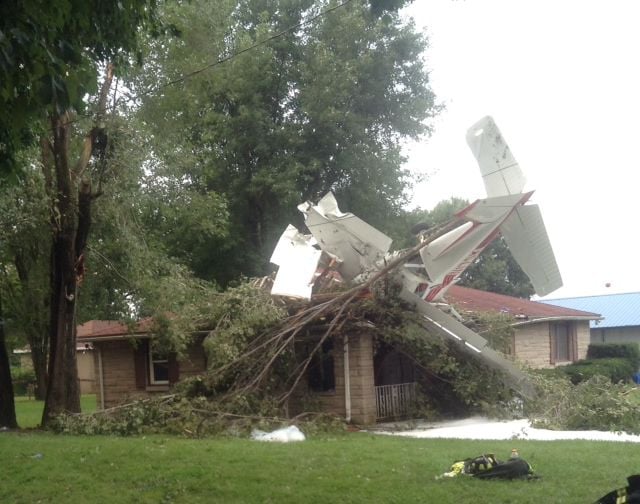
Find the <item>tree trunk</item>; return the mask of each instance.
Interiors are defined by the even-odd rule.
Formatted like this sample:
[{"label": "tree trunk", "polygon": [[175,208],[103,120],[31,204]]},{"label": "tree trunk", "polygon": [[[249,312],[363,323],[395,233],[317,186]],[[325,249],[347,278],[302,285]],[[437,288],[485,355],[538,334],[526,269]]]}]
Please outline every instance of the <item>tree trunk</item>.
[{"label": "tree trunk", "polygon": [[17,428],[17,423],[15,409],[13,386],[10,368],[9,356],[7,351],[5,338],[3,313],[2,308],[2,301],[0,297],[0,427]]},{"label": "tree trunk", "polygon": [[75,312],[77,293],[76,265],[78,258],[75,245],[78,215],[78,198],[69,165],[69,118],[66,114],[52,119],[54,135],[52,148],[54,161],[53,175],[56,192],[52,222],[54,233],[51,256],[51,278],[49,379],[42,421],[43,426],[47,426],[55,416],[64,412],[80,412],[80,398],[77,374]]},{"label": "tree trunk", "polygon": [[[45,166],[45,178],[50,182],[53,196],[52,219],[53,236],[51,258],[51,289],[48,382],[42,425],[48,426],[55,416],[64,412],[80,412],[80,390],[77,372],[76,343],[77,338],[75,313],[78,296],[78,287],[84,275],[84,253],[91,225],[91,205],[94,198],[88,176],[85,172],[93,153],[94,139],[98,134],[104,134],[102,122],[106,112],[106,102],[113,77],[114,67],[108,63],[99,98],[97,118],[98,125],[86,136],[77,162],[72,169],[69,159],[69,148],[71,121],[68,114],[58,115],[52,119],[53,143],[49,146],[52,156],[43,155],[43,159],[50,158],[49,167]],[[98,178],[99,194],[105,162],[104,156],[102,156]]]}]

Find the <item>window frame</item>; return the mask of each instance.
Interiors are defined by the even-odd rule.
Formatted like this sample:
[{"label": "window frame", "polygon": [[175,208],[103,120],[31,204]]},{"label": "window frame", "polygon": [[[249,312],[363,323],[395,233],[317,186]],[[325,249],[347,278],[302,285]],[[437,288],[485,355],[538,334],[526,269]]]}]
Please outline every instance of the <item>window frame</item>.
[{"label": "window frame", "polygon": [[[552,365],[575,362],[577,359],[577,336],[576,323],[569,321],[559,322],[551,322],[549,326],[550,346],[550,361]],[[564,355],[559,355],[560,346],[558,343],[561,336],[566,338],[566,360]],[[559,335],[559,328],[566,328],[566,335]]]},{"label": "window frame", "polygon": [[[148,379],[150,385],[169,385],[170,383],[169,377],[170,373],[169,366],[170,366],[169,357],[168,355],[162,357],[157,353],[152,350],[152,345],[148,345]],[[167,380],[159,380],[155,378],[155,363],[161,363],[165,364],[167,372]]]}]

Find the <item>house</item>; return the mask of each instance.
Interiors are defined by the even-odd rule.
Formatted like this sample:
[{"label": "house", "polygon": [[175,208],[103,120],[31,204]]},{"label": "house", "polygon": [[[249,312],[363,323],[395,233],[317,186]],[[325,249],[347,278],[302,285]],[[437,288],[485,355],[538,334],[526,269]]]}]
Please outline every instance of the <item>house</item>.
[{"label": "house", "polygon": [[[79,343],[76,348],[76,354],[79,384],[81,394],[90,394],[95,393],[95,377],[93,348],[90,343]],[[12,353],[18,357],[20,363],[20,367],[24,368],[33,369],[33,364],[31,354],[31,350],[28,346],[23,348],[14,350]]]},{"label": "house", "polygon": [[546,300],[542,302],[574,309],[592,311],[602,314],[603,319],[592,321],[590,327],[591,343],[626,343],[631,342],[640,343],[640,292],[627,293]]},{"label": "house", "polygon": [[[419,372],[407,356],[374,340],[370,326],[364,323],[358,329],[326,341],[308,370],[306,383],[301,383],[290,404],[290,415],[306,410],[304,401],[311,401],[318,410],[334,413],[358,424],[371,424],[379,420],[393,417],[406,410],[415,397]],[[206,358],[202,344],[204,334],[191,345],[185,357],[178,360],[175,355],[155,355],[150,344],[151,322],[142,321],[132,330],[120,323],[109,321],[92,321],[78,327],[78,342],[91,342],[95,350],[98,407],[107,408],[134,398],[167,392],[178,379],[205,372]],[[455,286],[449,290],[448,300],[461,312],[494,311],[513,315],[516,329],[513,344],[515,358],[535,367],[548,367],[584,358],[589,341],[589,322],[600,318],[596,314]],[[300,345],[315,346],[314,341],[302,341]]]},{"label": "house", "polygon": [[175,354],[161,355],[154,352],[150,344],[152,323],[150,319],[141,320],[133,329],[120,322],[92,320],[77,327],[77,340],[79,344],[91,344],[94,350],[94,363],[95,385],[99,410],[123,403],[130,399],[152,395],[166,393],[172,384],[183,378],[200,374],[206,370],[206,360],[204,350],[201,344],[205,335],[196,335],[195,341],[188,349],[184,357],[178,360]]},{"label": "house", "polygon": [[534,368],[546,368],[569,363],[585,358],[590,339],[590,323],[601,320],[601,316],[595,312],[587,311],[482,291],[455,285],[447,291],[447,301],[455,307],[461,314],[477,312],[492,312],[509,314],[515,319],[513,326],[515,330],[511,347],[512,354],[515,359]]}]

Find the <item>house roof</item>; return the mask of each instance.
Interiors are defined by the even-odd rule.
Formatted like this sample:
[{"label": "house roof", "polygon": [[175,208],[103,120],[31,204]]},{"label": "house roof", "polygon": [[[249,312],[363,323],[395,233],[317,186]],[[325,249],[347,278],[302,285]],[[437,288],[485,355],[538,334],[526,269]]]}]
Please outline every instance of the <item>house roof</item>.
[{"label": "house roof", "polygon": [[[592,296],[568,298],[545,300],[541,302],[575,309],[593,311],[601,313],[604,319],[596,325],[600,328],[640,326],[640,292]],[[596,326],[592,322],[592,327]]]},{"label": "house roof", "polygon": [[455,285],[448,289],[446,296],[447,301],[455,306],[459,311],[472,312],[487,312],[506,313],[511,315],[522,323],[531,323],[544,320],[600,320],[600,315],[595,312],[591,312],[518,298]]},{"label": "house roof", "polygon": [[152,326],[152,318],[146,318],[134,324],[136,325],[131,327],[121,322],[115,321],[92,320],[78,326],[77,331],[77,337],[78,341],[100,341],[105,340],[138,337],[148,334]]}]

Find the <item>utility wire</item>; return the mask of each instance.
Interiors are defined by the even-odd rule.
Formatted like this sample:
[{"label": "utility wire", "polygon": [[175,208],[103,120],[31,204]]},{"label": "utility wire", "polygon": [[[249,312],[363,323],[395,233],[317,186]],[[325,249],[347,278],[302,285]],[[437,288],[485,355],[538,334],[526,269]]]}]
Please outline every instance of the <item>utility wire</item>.
[{"label": "utility wire", "polygon": [[[233,59],[238,56],[266,44],[287,34],[301,27],[305,26],[314,22],[318,19],[349,4],[353,0],[344,0],[344,1],[332,7],[328,8],[309,18],[255,43],[241,50],[224,57],[193,71],[186,73],[180,77],[137,94],[125,97],[131,101],[157,92],[168,87],[181,83],[199,74]],[[70,124],[81,120],[77,118],[69,121],[64,124]],[[92,117],[94,114],[81,114],[85,117]],[[115,103],[119,102],[116,99]]]},{"label": "utility wire", "polygon": [[287,34],[299,28],[312,23],[318,19],[349,4],[353,0],[344,0],[343,2],[318,13],[310,18],[300,22],[285,29],[262,40],[258,41],[250,46],[238,51],[198,69],[185,74],[180,77],[134,96],[133,98],[137,98],[154,93],[167,87],[181,83],[192,77],[233,59],[238,56],[266,44]]}]

